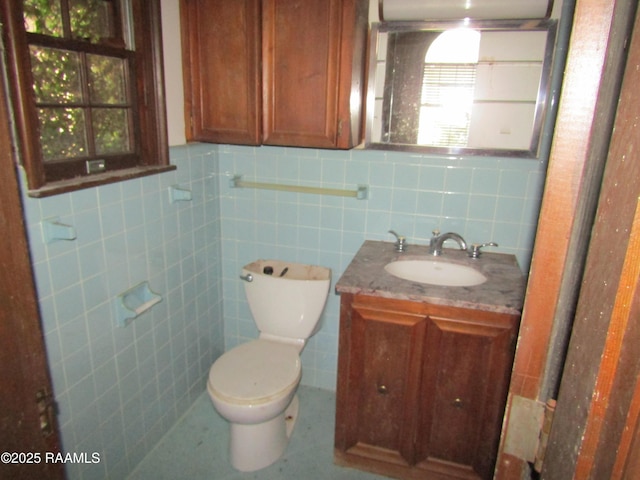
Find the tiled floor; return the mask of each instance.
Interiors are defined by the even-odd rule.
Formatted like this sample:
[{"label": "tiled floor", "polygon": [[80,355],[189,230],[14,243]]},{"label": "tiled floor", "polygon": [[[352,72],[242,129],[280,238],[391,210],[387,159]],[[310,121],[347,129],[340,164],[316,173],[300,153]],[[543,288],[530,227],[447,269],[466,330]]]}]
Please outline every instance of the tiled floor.
[{"label": "tiled floor", "polygon": [[304,386],[299,386],[298,393],[300,404],[300,415],[287,450],[281,459],[269,467],[253,473],[241,473],[234,470],[228,461],[228,425],[215,411],[206,393],[202,394],[187,413],[145,458],[128,479],[133,480],[161,479],[224,480],[258,479],[262,480],[305,479],[375,480],[387,478],[352,469],[342,468],[333,464],[333,439],[335,404],[335,392]]}]

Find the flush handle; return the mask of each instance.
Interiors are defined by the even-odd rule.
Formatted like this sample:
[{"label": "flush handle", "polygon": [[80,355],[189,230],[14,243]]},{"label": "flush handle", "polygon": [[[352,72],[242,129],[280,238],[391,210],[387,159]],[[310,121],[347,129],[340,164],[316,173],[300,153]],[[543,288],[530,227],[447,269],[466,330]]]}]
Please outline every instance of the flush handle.
[{"label": "flush handle", "polygon": [[253,281],[253,277],[252,274],[248,274],[246,275],[240,275],[240,279],[241,279],[247,282],[251,282]]}]

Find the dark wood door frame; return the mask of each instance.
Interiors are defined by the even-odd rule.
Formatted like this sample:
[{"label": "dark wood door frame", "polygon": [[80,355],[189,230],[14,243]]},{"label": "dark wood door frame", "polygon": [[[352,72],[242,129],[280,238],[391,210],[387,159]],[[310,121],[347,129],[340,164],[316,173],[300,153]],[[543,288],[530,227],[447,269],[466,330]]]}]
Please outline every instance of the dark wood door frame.
[{"label": "dark wood door frame", "polygon": [[[640,367],[640,126],[640,96],[637,91],[640,80],[640,17],[636,13],[634,31],[628,43],[629,53],[610,146],[578,304],[550,439],[549,448],[542,473],[544,479],[586,479],[637,478],[625,465],[634,458],[630,435],[636,430],[639,401],[637,390]],[[627,449],[619,448],[626,435]],[[635,411],[636,420],[631,420],[630,411]]]},{"label": "dark wood door frame", "polygon": [[[48,371],[36,293],[30,260],[11,132],[10,117],[2,69],[3,64],[0,58],[0,275],[0,452],[10,452],[8,464],[4,456],[0,466],[0,479],[60,479],[64,477],[63,464],[47,461],[47,454],[54,455],[60,451],[53,405],[51,384]],[[45,435],[42,430],[43,422],[49,422],[50,432]],[[42,398],[37,398],[38,392],[42,392]]]},{"label": "dark wood door frame", "polygon": [[509,417],[514,396],[542,403],[557,393],[558,381],[563,371],[565,351],[572,330],[589,243],[620,92],[620,85],[627,57],[626,44],[633,25],[637,0],[577,0],[570,43],[535,244],[519,339],[513,371],[501,448],[496,473],[497,479],[520,479],[528,466],[523,459],[505,452],[504,441],[512,427]]}]

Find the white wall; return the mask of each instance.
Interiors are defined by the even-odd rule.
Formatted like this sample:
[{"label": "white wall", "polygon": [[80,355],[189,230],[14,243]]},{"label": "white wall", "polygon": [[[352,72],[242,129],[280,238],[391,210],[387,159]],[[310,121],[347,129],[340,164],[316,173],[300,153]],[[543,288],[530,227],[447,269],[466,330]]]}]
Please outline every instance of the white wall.
[{"label": "white wall", "polygon": [[165,84],[167,111],[169,146],[185,145],[184,95],[182,71],[179,0],[161,0],[164,58]]}]

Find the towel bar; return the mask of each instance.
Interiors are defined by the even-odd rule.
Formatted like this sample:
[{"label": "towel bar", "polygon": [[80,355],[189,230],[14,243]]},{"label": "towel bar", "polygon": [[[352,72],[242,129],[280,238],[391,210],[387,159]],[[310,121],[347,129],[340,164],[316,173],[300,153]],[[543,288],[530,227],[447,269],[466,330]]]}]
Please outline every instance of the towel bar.
[{"label": "towel bar", "polygon": [[242,175],[234,175],[229,182],[231,188],[249,188],[282,191],[313,194],[352,197],[361,200],[367,199],[368,195],[368,185],[358,185],[357,190],[351,190],[294,185],[248,181],[242,179]]}]

